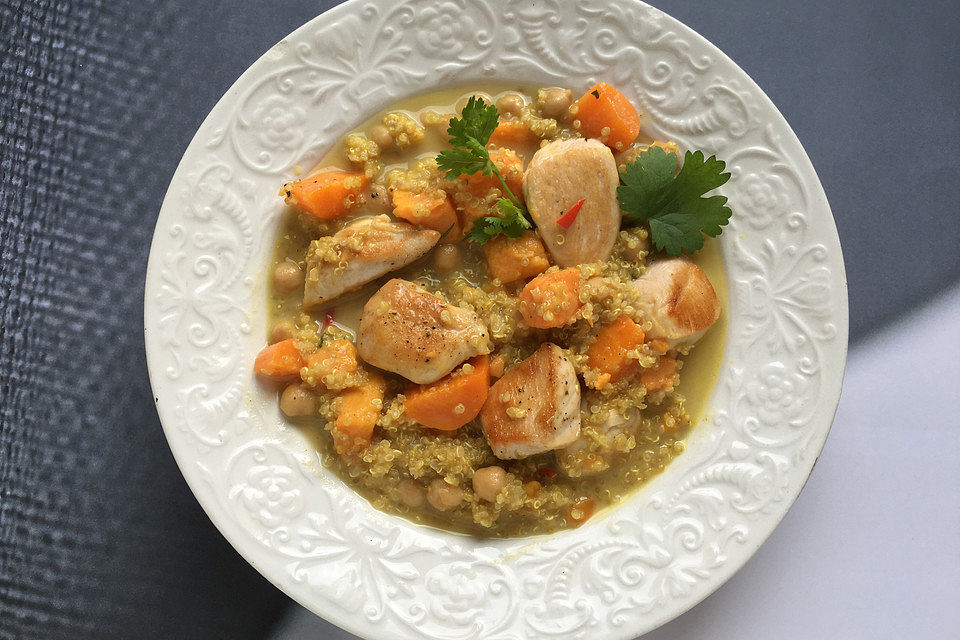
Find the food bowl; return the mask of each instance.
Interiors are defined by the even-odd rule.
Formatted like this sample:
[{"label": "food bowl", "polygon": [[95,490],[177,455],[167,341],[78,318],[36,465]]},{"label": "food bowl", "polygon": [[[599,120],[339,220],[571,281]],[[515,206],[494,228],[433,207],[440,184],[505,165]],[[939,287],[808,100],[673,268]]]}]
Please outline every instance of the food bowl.
[{"label": "food bowl", "polygon": [[[249,68],[211,111],[183,156],[162,206],[151,250],[145,297],[146,344],[151,380],[168,442],[189,485],[216,526],[254,567],[302,605],[352,633],[368,638],[634,638],[690,609],[730,577],[770,534],[801,490],[824,443],[839,399],[847,342],[847,301],[844,271],[835,225],[815,172],[796,137],[772,103],[744,72],[701,36],[657,10],[634,0],[591,0],[574,3],[352,0],[316,18],[280,42]],[[629,499],[576,529],[530,538],[480,539],[424,527],[378,511],[323,467],[301,434],[279,414],[275,396],[257,382],[250,368],[266,332],[266,269],[284,207],[275,191],[295,166],[312,167],[336,139],[371,115],[402,98],[443,87],[511,83],[567,86],[580,91],[602,79],[616,84],[645,113],[644,126],[652,135],[721,156],[732,176],[722,190],[735,214],[719,240],[729,294],[727,346],[706,416],[692,432],[683,455]]]}]

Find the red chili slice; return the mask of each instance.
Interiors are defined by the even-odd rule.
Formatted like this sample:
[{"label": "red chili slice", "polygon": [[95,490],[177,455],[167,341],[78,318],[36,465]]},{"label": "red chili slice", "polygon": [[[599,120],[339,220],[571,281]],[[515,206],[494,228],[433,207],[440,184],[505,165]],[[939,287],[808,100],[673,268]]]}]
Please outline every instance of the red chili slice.
[{"label": "red chili slice", "polygon": [[555,475],[555,471],[551,469],[547,468],[543,468],[538,470],[538,474],[542,477],[549,478],[553,478]]},{"label": "red chili slice", "polygon": [[557,224],[567,230],[572,225],[586,199],[582,199],[575,204],[564,214],[558,219]]},{"label": "red chili slice", "polygon": [[322,328],[322,331],[324,331],[335,322],[335,309],[330,309],[326,311]]}]

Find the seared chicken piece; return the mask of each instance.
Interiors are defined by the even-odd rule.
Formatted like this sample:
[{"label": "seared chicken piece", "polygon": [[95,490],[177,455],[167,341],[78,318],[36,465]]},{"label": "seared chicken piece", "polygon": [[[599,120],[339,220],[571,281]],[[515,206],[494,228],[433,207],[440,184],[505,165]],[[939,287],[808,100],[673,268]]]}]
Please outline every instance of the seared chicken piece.
[{"label": "seared chicken piece", "polygon": [[367,363],[402,376],[413,382],[423,384],[434,382],[449,373],[466,360],[475,356],[490,353],[492,347],[487,329],[475,312],[450,304],[418,285],[396,278],[387,282],[364,304],[357,335],[357,349],[360,356]]},{"label": "seared chicken piece", "polygon": [[508,371],[491,387],[480,415],[483,432],[495,455],[502,459],[517,459],[566,446],[580,437],[580,386],[574,368],[557,345],[546,342],[532,355]]},{"label": "seared chicken piece", "polygon": [[306,272],[303,305],[308,308],[327,302],[343,294],[354,290],[383,275],[408,264],[423,256],[437,243],[441,234],[433,230],[420,230],[405,222],[393,222],[386,214],[359,220],[348,225],[332,236],[327,236],[311,242],[306,255]]},{"label": "seared chicken piece", "polygon": [[[601,472],[609,468],[612,458],[618,454],[614,451],[604,452],[591,452],[586,431],[582,436],[571,444],[556,451],[557,466],[570,477],[577,477]],[[606,439],[635,436],[640,425],[641,419],[640,409],[630,407],[624,415],[612,410],[598,429],[600,435]],[[583,410],[587,411],[589,407],[600,395],[590,391],[584,399]]]},{"label": "seared chicken piece", "polygon": [[719,299],[705,273],[696,264],[680,258],[669,258],[652,263],[644,274],[633,283],[650,307],[648,314],[653,326],[647,337],[666,339],[672,347],[695,342],[710,328],[719,317],[721,312]]},{"label": "seared chicken piece", "polygon": [[[539,149],[534,155],[523,176],[523,191],[527,207],[537,225],[544,244],[556,263],[563,267],[608,260],[620,227],[621,217],[616,192],[620,177],[611,149],[597,140],[573,139],[553,142]],[[565,230],[556,221],[582,198],[584,202],[571,226]]]}]

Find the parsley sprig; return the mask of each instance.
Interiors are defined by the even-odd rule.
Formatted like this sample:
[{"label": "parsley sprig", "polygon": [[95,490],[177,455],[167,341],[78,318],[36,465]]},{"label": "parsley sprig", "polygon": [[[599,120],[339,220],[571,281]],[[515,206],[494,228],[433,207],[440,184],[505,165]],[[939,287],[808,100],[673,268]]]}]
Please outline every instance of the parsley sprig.
[{"label": "parsley sprig", "polygon": [[469,236],[472,241],[483,244],[497,235],[501,234],[513,239],[519,238],[525,230],[531,229],[532,225],[522,210],[509,200],[502,197],[497,203],[498,209],[503,215],[499,217],[488,216],[475,221],[471,229]]},{"label": "parsley sprig", "polygon": [[731,209],[726,206],[727,198],[720,195],[702,197],[705,193],[726,183],[731,175],[724,172],[725,163],[712,156],[706,159],[702,151],[686,152],[681,170],[676,172],[677,156],[657,146],[651,146],[626,167],[617,193],[626,224],[648,222],[654,246],[675,257],[683,253],[692,253],[703,247],[705,234],[714,238],[719,235],[731,216]]},{"label": "parsley sprig", "polygon": [[527,211],[507,185],[485,146],[498,124],[498,109],[493,105],[489,105],[481,98],[471,96],[461,112],[461,118],[451,118],[447,131],[451,148],[441,151],[437,158],[438,165],[450,181],[461,175],[481,174],[497,178],[504,196],[496,202],[501,216],[487,216],[474,221],[469,237],[472,241],[482,244],[501,234],[511,238],[517,238],[526,230],[532,228]]}]

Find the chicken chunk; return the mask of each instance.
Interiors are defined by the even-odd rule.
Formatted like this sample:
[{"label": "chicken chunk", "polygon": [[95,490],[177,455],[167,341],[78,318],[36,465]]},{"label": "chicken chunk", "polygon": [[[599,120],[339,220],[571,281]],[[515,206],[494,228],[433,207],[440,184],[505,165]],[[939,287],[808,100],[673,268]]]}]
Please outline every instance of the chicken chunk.
[{"label": "chicken chunk", "polygon": [[[591,451],[593,443],[589,435],[590,431],[586,431],[572,444],[556,451],[556,457],[559,468],[570,477],[577,477],[599,473],[609,468],[612,460],[617,454],[615,450],[601,446]],[[638,408],[628,408],[625,414],[614,411],[610,411],[606,418],[596,429],[596,435],[611,444],[615,439],[635,436],[641,423],[641,414]],[[600,396],[595,392],[589,392],[584,399],[583,410],[587,411],[591,403],[596,403]]]},{"label": "chicken chunk", "polygon": [[418,285],[396,278],[386,283],[364,305],[358,329],[357,348],[360,357],[369,364],[402,376],[415,383],[426,384],[439,380],[469,358],[490,353],[492,347],[487,329],[475,312],[450,304]]},{"label": "chicken chunk", "polygon": [[696,264],[680,258],[670,258],[652,263],[644,274],[633,283],[649,306],[648,314],[653,326],[647,337],[666,339],[672,347],[696,342],[718,319],[721,312],[720,301],[707,276]]},{"label": "chicken chunk", "polygon": [[502,459],[517,459],[563,447],[580,437],[580,387],[574,367],[556,344],[545,343],[532,355],[508,371],[492,386],[480,414],[482,430],[495,455]]},{"label": "chicken chunk", "polygon": [[311,243],[306,254],[306,273],[303,304],[305,308],[317,306],[356,289],[383,275],[413,262],[423,256],[437,243],[441,234],[433,230],[422,230],[404,222],[393,222],[386,214],[359,220],[348,225],[332,236],[323,237]]},{"label": "chicken chunk", "polygon": [[[606,261],[610,255],[620,227],[621,217],[616,192],[619,181],[618,171],[611,149],[596,140],[573,139],[553,142],[537,150],[523,177],[523,191],[527,207],[538,227],[543,240],[554,261],[562,267],[573,267],[581,264]],[[570,228],[564,228],[557,223],[558,219],[582,198],[584,202]]]}]

